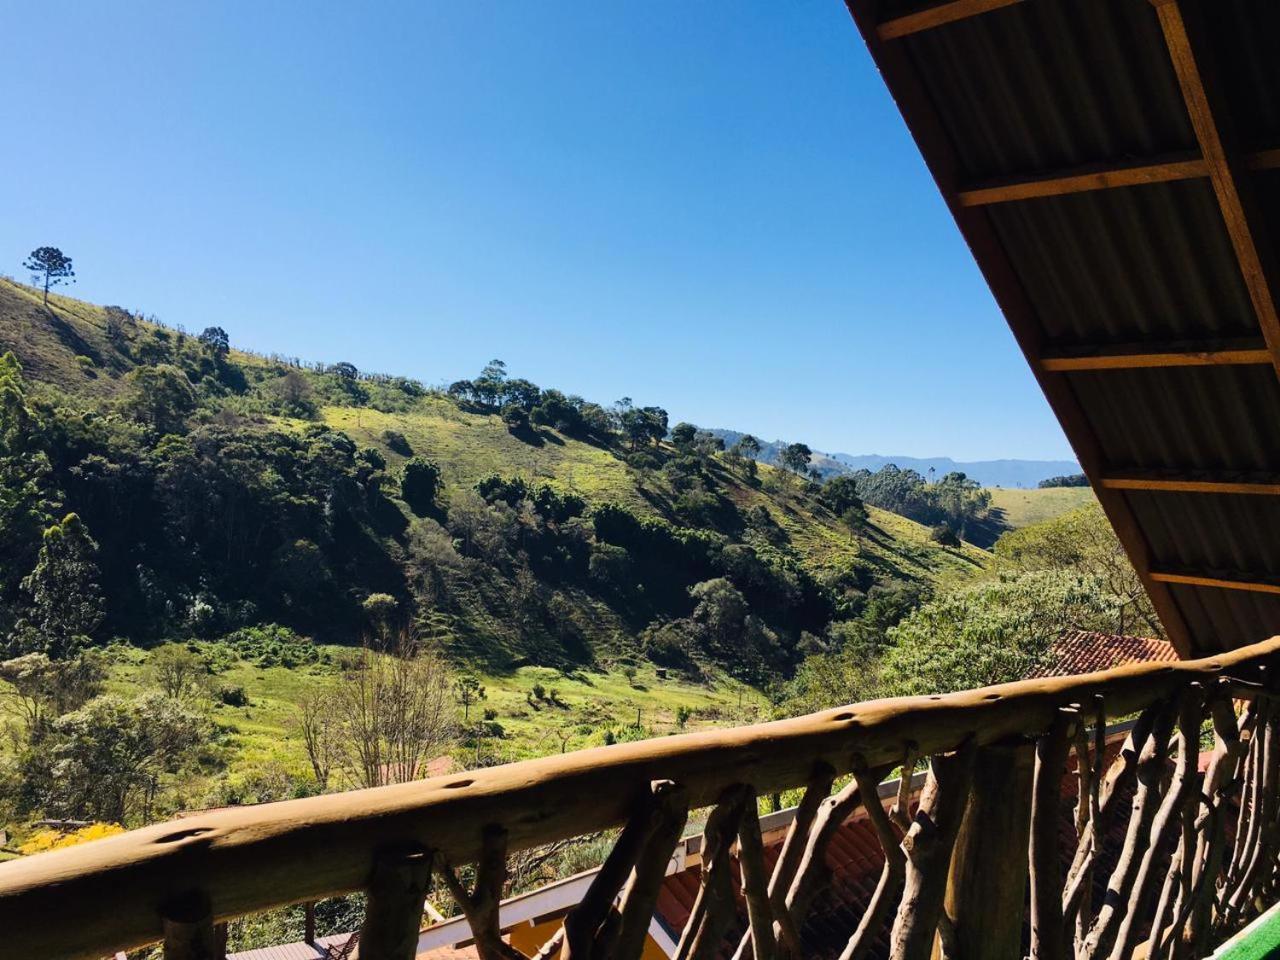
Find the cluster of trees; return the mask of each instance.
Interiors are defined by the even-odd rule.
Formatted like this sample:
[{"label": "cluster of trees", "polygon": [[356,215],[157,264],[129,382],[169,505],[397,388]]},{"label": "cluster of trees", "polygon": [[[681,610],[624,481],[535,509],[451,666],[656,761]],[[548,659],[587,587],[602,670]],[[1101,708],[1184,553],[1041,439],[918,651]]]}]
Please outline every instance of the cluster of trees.
[{"label": "cluster of trees", "polygon": [[992,575],[976,583],[934,595],[916,594],[905,604],[867,603],[859,617],[831,628],[827,649],[805,660],[788,686],[783,701],[787,712],[806,711],[874,697],[941,693],[1019,679],[1046,662],[1052,643],[1066,630],[1079,629],[1161,636],[1161,630],[1144,590],[1100,508],[1093,505],[1052,520],[1006,533],[996,545],[998,564]]},{"label": "cluster of trees", "polygon": [[1090,485],[1087,476],[1082,473],[1075,474],[1056,476],[1041,480],[1038,484],[1038,488],[1077,487],[1086,487]]},{"label": "cluster of trees", "polygon": [[527,379],[509,377],[505,363],[498,358],[489,362],[475,379],[456,381],[448,386],[447,393],[457,401],[481,412],[500,413],[505,423],[515,432],[527,430],[531,424],[550,427],[582,439],[607,439],[616,428],[618,419],[602,407],[577,396],[568,396],[557,390],[544,390]]},{"label": "cluster of trees", "polygon": [[403,582],[379,537],[397,526],[384,491],[385,461],[375,449],[360,449],[346,435],[317,425],[296,433],[214,422],[192,424],[187,414],[192,386],[184,373],[162,365],[138,368],[116,414],[107,416],[49,388],[32,396],[12,354],[0,358],[0,401],[5,413],[0,430],[0,523],[5,533],[0,551],[0,651],[13,656],[36,651],[60,658],[111,637],[208,636],[267,619],[348,631],[364,624],[358,600],[369,592],[398,592]]},{"label": "cluster of trees", "polygon": [[932,483],[915,470],[900,468],[891,463],[875,472],[864,469],[851,473],[858,495],[867,503],[894,512],[928,526],[942,526],[958,541],[969,525],[983,521],[991,510],[991,494],[961,472],[951,472]]}]

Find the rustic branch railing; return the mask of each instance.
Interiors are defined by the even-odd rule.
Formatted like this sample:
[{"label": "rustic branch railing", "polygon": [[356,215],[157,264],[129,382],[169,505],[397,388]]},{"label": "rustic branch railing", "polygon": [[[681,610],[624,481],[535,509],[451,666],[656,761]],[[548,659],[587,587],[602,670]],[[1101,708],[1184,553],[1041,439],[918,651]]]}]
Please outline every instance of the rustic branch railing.
[{"label": "rustic branch railing", "polygon": [[[691,808],[712,807],[702,840],[702,889],[676,950],[679,960],[703,960],[722,953],[737,910],[732,854],[736,851],[750,926],[733,955],[740,960],[800,957],[803,922],[826,881],[826,848],[840,823],[863,806],[887,857],[874,897],[841,957],[860,960],[886,931],[893,960],[1013,955],[1023,927],[1021,878],[1029,878],[1032,957],[1121,960],[1143,944],[1156,960],[1197,956],[1276,896],[1280,845],[1280,710],[1275,703],[1280,637],[1209,659],[1140,666],[1075,677],[1031,680],[948,695],[876,701],[760,725],[613,746],[403,785],[204,814],[0,866],[0,957],[88,958],[163,940],[167,957],[203,960],[217,952],[214,924],[239,915],[364,889],[370,894],[357,951],[367,960],[413,957],[425,890],[433,873],[448,885],[469,920],[482,959],[524,957],[500,937],[498,914],[509,852],[621,825],[625,829],[583,899],[538,957],[639,958],[666,866]],[[801,787],[807,790],[771,875],[766,876],[756,809],[757,795]],[[907,778],[891,810],[883,809],[874,785],[896,765],[911,769],[917,757],[928,758],[928,774],[914,813]],[[1074,752],[1079,798],[1074,804],[1077,850],[1064,871],[1057,835],[1066,810],[1062,787]],[[1124,847],[1095,905],[1103,839],[1131,794]],[[1120,753],[1108,765],[1101,729],[1106,719],[1139,714]],[[1200,729],[1207,716],[1217,739],[1204,777],[1199,774]],[[476,863],[474,887],[467,890],[454,867]],[[853,780],[828,797],[837,776]],[[997,822],[1000,837],[983,836]]]}]

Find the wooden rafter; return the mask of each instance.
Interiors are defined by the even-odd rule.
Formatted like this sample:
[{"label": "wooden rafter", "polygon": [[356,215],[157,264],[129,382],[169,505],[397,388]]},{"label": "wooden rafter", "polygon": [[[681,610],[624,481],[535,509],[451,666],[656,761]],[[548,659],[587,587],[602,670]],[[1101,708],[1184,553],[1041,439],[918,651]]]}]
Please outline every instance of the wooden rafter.
[{"label": "wooden rafter", "polygon": [[881,40],[892,40],[993,11],[1022,1],[1018,0],[949,0],[922,10],[886,21],[875,28]]},{"label": "wooden rafter", "polygon": [[1147,343],[1073,348],[1069,351],[1047,352],[1039,361],[1041,368],[1050,372],[1067,372],[1148,368],[1189,367],[1228,365],[1270,365],[1273,361],[1272,354],[1261,339],[1224,342]]},{"label": "wooden rafter", "polygon": [[1218,105],[1213,75],[1202,44],[1193,44],[1180,0],[1151,0],[1155,7],[1189,116],[1209,172],[1210,180],[1252,304],[1278,374],[1280,370],[1280,318],[1267,270],[1269,253],[1259,218],[1254,214],[1249,182],[1239,174],[1248,166],[1240,153],[1234,150],[1226,123],[1228,113]]},{"label": "wooden rafter", "polygon": [[[1058,419],[1086,475],[1093,479],[1103,475],[1105,462],[1096,433],[1066,376],[1045,370],[1039,362],[1044,350],[1044,338],[1036,310],[984,208],[965,207],[957,200],[962,184],[954,147],[902,44],[883,42],[870,0],[846,0],[847,6],[874,59],[885,78],[933,176],[1043,392]],[[1147,592],[1172,644],[1182,657],[1190,656],[1193,646],[1188,624],[1167,585],[1148,576],[1151,549],[1123,493],[1096,487],[1099,500]]]},{"label": "wooden rafter", "polygon": [[[968,185],[958,193],[958,201],[965,206],[984,206],[1008,202],[1208,177],[1210,173],[1209,163],[1200,155],[1184,155],[1117,164],[1097,163],[1066,170],[1027,175]],[[1280,147],[1247,154],[1243,159],[1244,167],[1252,172],[1280,168]]]},{"label": "wooden rafter", "polygon": [[1014,201],[1198,178],[1208,176],[1208,166],[1201,157],[1184,157],[1165,161],[1146,162],[1118,165],[1097,165],[1038,176],[1005,179],[968,187],[958,193],[958,202],[964,206],[982,206]]},{"label": "wooden rafter", "polygon": [[1280,496],[1280,480],[1255,480],[1200,476],[1175,477],[1137,473],[1117,473],[1104,476],[1099,481],[1101,486],[1108,489],[1160,492],[1246,495]]},{"label": "wooden rafter", "polygon": [[1150,577],[1159,583],[1204,587],[1280,595],[1280,583],[1255,578],[1245,575],[1215,576],[1169,571],[1151,570]]}]

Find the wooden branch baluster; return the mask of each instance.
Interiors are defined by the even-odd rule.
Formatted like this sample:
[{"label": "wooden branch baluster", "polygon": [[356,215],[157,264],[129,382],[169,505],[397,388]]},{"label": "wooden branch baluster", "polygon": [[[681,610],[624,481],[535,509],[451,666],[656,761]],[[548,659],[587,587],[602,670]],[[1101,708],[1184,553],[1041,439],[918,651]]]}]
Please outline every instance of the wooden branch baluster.
[{"label": "wooden branch baluster", "polygon": [[1077,844],[1072,866],[1073,873],[1068,873],[1063,899],[1063,931],[1068,931],[1075,953],[1079,953],[1087,936],[1092,910],[1093,864],[1100,844],[1102,815],[1101,791],[1106,759],[1106,714],[1104,699],[1098,695],[1095,700],[1095,717],[1091,755],[1086,731],[1082,722],[1077,728],[1076,746],[1079,792],[1077,803]]},{"label": "wooden branch baluster", "polygon": [[890,960],[926,960],[930,956],[941,916],[952,850],[968,800],[976,752],[973,740],[969,739],[955,753],[933,757],[917,811],[901,845],[907,859],[902,901],[890,935]]},{"label": "wooden branch baluster", "polygon": [[1128,960],[1136,943],[1141,923],[1146,919],[1147,910],[1159,873],[1156,867],[1157,860],[1167,848],[1179,823],[1178,813],[1193,799],[1198,769],[1200,720],[1202,716],[1203,688],[1199,683],[1192,683],[1179,699],[1177,729],[1177,762],[1174,774],[1150,827],[1145,850],[1129,893],[1127,904],[1109,960]]},{"label": "wooden branch baluster", "polygon": [[1251,828],[1251,814],[1257,803],[1256,793],[1259,782],[1255,772],[1260,758],[1259,744],[1265,716],[1269,705],[1263,698],[1253,700],[1249,713],[1252,723],[1241,732],[1244,749],[1244,760],[1236,826],[1231,857],[1227,865],[1219,893],[1218,909],[1220,913],[1225,909],[1227,896],[1239,877],[1249,848],[1247,841]]},{"label": "wooden branch baluster", "polygon": [[[823,763],[814,770],[788,831],[769,883],[768,893],[775,922],[775,939],[780,936],[792,956],[800,956],[800,943],[786,907],[786,898],[805,850],[810,829],[822,803],[830,793],[835,777],[835,771],[830,765]],[[732,960],[752,960],[752,934],[749,929],[744,934]]]},{"label": "wooden branch baluster", "polygon": [[1106,897],[1095,918],[1081,953],[1088,958],[1098,958],[1108,954],[1118,934],[1134,878],[1145,852],[1152,822],[1156,814],[1173,720],[1173,712],[1165,703],[1156,706],[1158,713],[1142,748],[1135,771],[1137,788],[1121,854],[1109,880]]},{"label": "wooden branch baluster", "polygon": [[[879,798],[878,780],[861,756],[854,756],[853,761],[853,774],[871,825],[875,831],[885,858],[885,862],[873,896],[858,926],[838,960],[863,960],[871,948],[900,896],[905,874],[906,857],[901,848],[901,840]],[[904,763],[903,776],[909,780],[911,774],[908,766]]]},{"label": "wooden branch baluster", "polygon": [[1247,744],[1241,738],[1241,732],[1252,725],[1257,707],[1251,703],[1237,721],[1229,700],[1230,684],[1221,684],[1219,697],[1210,699],[1209,707],[1215,730],[1216,743],[1214,756],[1206,773],[1202,790],[1202,811],[1197,821],[1198,836],[1191,882],[1190,900],[1182,905],[1187,917],[1176,923],[1175,932],[1186,925],[1178,955],[1200,957],[1209,953],[1209,937],[1212,925],[1212,909],[1216,895],[1216,884],[1222,869],[1226,843],[1226,824],[1230,801],[1239,788],[1241,768]]},{"label": "wooden branch baluster", "polygon": [[841,826],[857,809],[863,800],[857,781],[853,780],[834,795],[824,801],[812,826],[804,853],[791,888],[786,897],[786,907],[797,929],[802,929],[815,896],[831,883],[831,871],[826,862],[826,853],[832,838]]},{"label": "wooden branch baluster", "polygon": [[899,779],[898,790],[895,802],[889,812],[890,819],[897,825],[904,835],[910,830],[912,823],[910,812],[910,799],[915,765],[919,758],[918,744],[910,740],[906,745],[902,762],[900,767],[901,775]]},{"label": "wooden branch baluster", "polygon": [[164,960],[223,960],[214,925],[209,897],[197,890],[175,899],[166,905],[162,912],[162,919],[164,932],[163,953]]},{"label": "wooden branch baluster", "polygon": [[[1179,960],[1208,953],[1207,946],[1197,949],[1193,946],[1197,940],[1205,941],[1209,909],[1213,902],[1213,883],[1221,868],[1225,804],[1231,794],[1240,757],[1240,748],[1237,721],[1230,705],[1231,683],[1219,681],[1213,694],[1206,702],[1215,730],[1215,749],[1198,794],[1183,808],[1182,833],[1178,849],[1173,858],[1148,939],[1147,952],[1149,960],[1171,957]],[[1169,903],[1176,883],[1176,899]]]},{"label": "wooden branch baluster", "polygon": [[742,819],[748,787],[741,785],[727,789],[711,813],[704,828],[701,851],[702,863],[700,888],[674,955],[674,960],[711,960],[717,953],[735,913],[734,893],[731,876],[730,850]]},{"label": "wooden branch baluster", "polygon": [[739,828],[739,854],[742,890],[747,904],[749,924],[748,934],[752,937],[753,960],[774,960],[777,949],[774,933],[774,920],[768,893],[768,875],[765,867],[764,852],[755,790],[748,788],[744,800],[744,809]]},{"label": "wooden branch baluster", "polygon": [[611,940],[617,934],[620,917],[615,903],[641,852],[661,823],[659,789],[670,789],[659,785],[670,781],[663,781],[658,784],[651,784],[621,833],[583,898],[566,916],[563,926],[562,948],[558,953],[560,960],[589,960],[594,955],[608,955],[611,951]]},{"label": "wooden branch baluster", "polygon": [[444,863],[442,874],[449,889],[468,922],[480,960],[527,960],[524,954],[504,941],[501,935],[499,909],[507,876],[507,831],[500,826],[492,825],[483,830],[481,855],[477,864],[474,890],[468,893],[451,864]]},{"label": "wooden branch baluster", "polygon": [[1059,832],[1062,781],[1074,727],[1081,722],[1079,708],[1067,707],[1059,710],[1048,732],[1037,741],[1036,749],[1030,835],[1031,935],[1031,960],[1065,960],[1067,946],[1063,920],[1060,865]]},{"label": "wooden branch baluster", "polygon": [[1251,794],[1256,805],[1251,811],[1247,854],[1243,858],[1239,877],[1226,898],[1223,921],[1229,929],[1241,922],[1255,897],[1261,893],[1270,875],[1263,876],[1263,870],[1274,871],[1277,806],[1277,780],[1280,752],[1277,748],[1277,706],[1269,695],[1261,698],[1258,733],[1254,738],[1254,752],[1258,758],[1255,767],[1255,784]]},{"label": "wooden branch baluster", "polygon": [[619,910],[620,918],[617,935],[612,938],[611,960],[639,960],[656,906],[657,898],[673,852],[684,830],[688,814],[688,794],[683,787],[670,781],[657,781],[652,785],[657,821],[649,840],[640,852],[622,895]]},{"label": "wooden branch baluster", "polygon": [[[1152,729],[1155,718],[1162,706],[1154,705],[1141,713],[1127,737],[1121,751],[1108,770],[1102,784],[1094,784],[1100,795],[1097,813],[1091,817],[1089,843],[1078,844],[1067,878],[1063,909],[1065,921],[1076,920],[1076,955],[1085,957],[1084,943],[1086,939],[1081,927],[1088,928],[1091,918],[1085,905],[1091,899],[1093,866],[1100,851],[1101,842],[1118,805],[1118,797],[1122,796],[1135,777],[1141,751]],[[1100,764],[1105,753],[1105,727],[1095,730],[1096,763]]]},{"label": "wooden branch baluster", "polygon": [[367,902],[365,916],[358,935],[359,955],[362,960],[412,960],[416,956],[425,900],[433,863],[433,853],[416,846],[384,852],[376,857],[367,890]]}]

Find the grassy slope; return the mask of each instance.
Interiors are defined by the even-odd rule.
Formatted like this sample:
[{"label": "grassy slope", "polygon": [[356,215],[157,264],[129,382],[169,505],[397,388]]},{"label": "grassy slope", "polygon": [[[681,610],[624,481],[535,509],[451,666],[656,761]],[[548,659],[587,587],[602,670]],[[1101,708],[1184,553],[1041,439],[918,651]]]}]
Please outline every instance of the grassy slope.
[{"label": "grassy slope", "polygon": [[1057,488],[1030,489],[991,488],[993,507],[1003,512],[1004,521],[1009,527],[1014,529],[1049,520],[1094,501],[1095,497],[1091,487],[1061,487]]},{"label": "grassy slope", "polygon": [[[659,678],[651,665],[642,665],[632,682],[618,669],[567,674],[550,668],[526,667],[498,676],[482,676],[487,698],[470,708],[474,721],[487,709],[495,711],[506,737],[485,743],[485,751],[507,761],[556,753],[562,749],[561,731],[568,737],[563,746],[569,750],[603,744],[606,729],[620,733],[639,719],[648,736],[753,721],[763,715],[767,705],[759,692],[720,675],[701,685],[674,678]],[[310,770],[297,729],[297,705],[307,692],[335,682],[338,670],[330,666],[263,668],[247,661],[240,661],[211,679],[214,686],[243,686],[248,696],[248,706],[232,707],[217,703],[211,707],[213,720],[227,737],[228,783],[246,791],[245,799],[254,799],[253,787],[245,783],[280,771],[305,780]],[[118,661],[112,666],[108,689],[131,696],[148,683],[144,651],[116,648]],[[192,777],[180,799],[185,808],[194,808],[208,802],[212,781]],[[559,705],[528,702],[534,683],[556,690]],[[454,755],[462,766],[474,765],[474,751],[458,746]],[[677,710],[683,707],[691,713],[683,729],[677,725]],[[337,654],[342,648],[326,647]]]},{"label": "grassy slope", "polygon": [[[608,450],[545,430],[541,444],[531,444],[511,435],[499,418],[460,411],[450,400],[430,396],[419,402],[412,413],[400,414],[345,407],[326,407],[322,413],[327,423],[348,433],[360,443],[380,447],[393,471],[405,459],[386,447],[381,434],[388,429],[404,433],[415,453],[429,456],[440,463],[447,487],[469,487],[484,476],[495,473],[549,481],[596,504],[615,502],[642,512],[661,513],[672,493],[659,475],[634,471]],[[898,515],[871,508],[871,529],[860,547],[837,520],[793,494],[790,481],[772,467],[761,465],[762,486],[752,487],[726,468],[718,477],[741,512],[762,504],[786,532],[793,547],[814,567],[845,564],[859,556],[884,575],[944,581],[967,576],[985,566],[987,554],[967,544],[958,549],[942,548],[930,541],[927,529]]]}]

